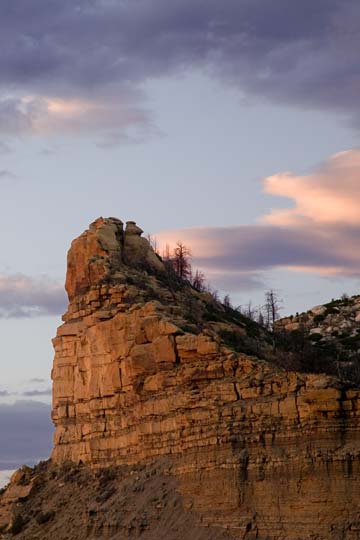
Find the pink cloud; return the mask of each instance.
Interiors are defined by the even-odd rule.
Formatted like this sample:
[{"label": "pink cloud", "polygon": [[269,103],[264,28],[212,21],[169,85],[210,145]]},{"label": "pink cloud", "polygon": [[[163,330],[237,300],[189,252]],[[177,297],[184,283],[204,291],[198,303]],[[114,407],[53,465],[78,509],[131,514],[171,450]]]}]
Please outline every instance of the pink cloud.
[{"label": "pink cloud", "polygon": [[233,287],[238,277],[240,288],[259,281],[262,271],[279,268],[328,276],[342,275],[347,276],[360,276],[360,150],[354,149],[334,155],[310,174],[301,177],[289,172],[277,174],[264,179],[264,189],[266,193],[290,199],[289,209],[274,209],[259,219],[259,223],[255,225],[215,228],[196,228],[173,231],[163,231],[157,235],[158,245],[163,246],[168,243],[172,247],[179,238],[192,249],[194,261],[207,275],[215,277],[215,282],[227,283]]},{"label": "pink cloud", "polygon": [[61,97],[49,95],[24,95],[0,100],[0,134],[15,136],[27,135],[48,137],[67,134],[79,135],[92,134],[98,138],[98,145],[105,147],[119,142],[126,143],[140,142],[144,139],[158,134],[152,123],[149,112],[144,107],[139,105],[139,93],[134,92],[131,96],[126,89],[121,94],[120,89],[116,96],[109,92],[105,99],[100,99],[94,96],[88,97]]},{"label": "pink cloud", "polygon": [[356,149],[338,153],[333,156],[324,164],[311,174],[304,176],[297,176],[291,173],[282,173],[267,177],[264,181],[264,189],[266,193],[292,199],[294,203],[293,208],[282,210],[275,209],[263,218],[264,222],[282,226],[300,226],[319,224],[330,224],[339,223],[351,225],[360,224],[360,150]]}]

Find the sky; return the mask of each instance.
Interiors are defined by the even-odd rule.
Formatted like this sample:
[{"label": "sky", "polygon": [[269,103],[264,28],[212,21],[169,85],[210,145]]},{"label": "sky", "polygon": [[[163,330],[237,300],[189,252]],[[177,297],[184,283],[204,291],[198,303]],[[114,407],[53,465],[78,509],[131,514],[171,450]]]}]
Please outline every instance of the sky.
[{"label": "sky", "polygon": [[[282,315],[302,311],[341,295],[359,293],[360,173],[360,4],[355,0],[222,0],[26,0],[2,0],[0,7],[0,327],[1,346],[0,367],[0,471],[47,456],[51,445],[50,410],[52,350],[51,342],[67,303],[63,286],[66,269],[66,253],[71,241],[100,215],[135,221],[163,245],[181,240],[191,247],[194,267],[202,269],[211,285],[223,295],[230,294],[234,305],[262,304],[265,291],[273,287],[284,301]],[[31,446],[16,439],[20,431]]]}]

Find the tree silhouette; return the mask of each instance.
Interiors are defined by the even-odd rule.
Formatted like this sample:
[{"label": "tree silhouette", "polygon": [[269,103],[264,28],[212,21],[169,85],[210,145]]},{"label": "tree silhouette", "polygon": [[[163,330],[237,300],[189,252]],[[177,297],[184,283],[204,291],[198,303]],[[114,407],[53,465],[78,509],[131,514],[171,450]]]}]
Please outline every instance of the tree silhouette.
[{"label": "tree silhouette", "polygon": [[173,253],[172,262],[173,268],[178,277],[185,280],[191,277],[191,266],[190,262],[191,252],[189,248],[185,244],[180,241],[178,241],[175,248]]},{"label": "tree silhouette", "polygon": [[201,271],[197,270],[196,271],[194,275],[191,279],[191,283],[194,288],[195,289],[199,292],[203,292],[205,289],[205,276]]},{"label": "tree silhouette", "polygon": [[282,301],[279,296],[275,291],[271,289],[271,290],[267,291],[265,295],[265,303],[264,307],[265,315],[265,326],[269,329],[274,329],[275,321],[278,319]]}]

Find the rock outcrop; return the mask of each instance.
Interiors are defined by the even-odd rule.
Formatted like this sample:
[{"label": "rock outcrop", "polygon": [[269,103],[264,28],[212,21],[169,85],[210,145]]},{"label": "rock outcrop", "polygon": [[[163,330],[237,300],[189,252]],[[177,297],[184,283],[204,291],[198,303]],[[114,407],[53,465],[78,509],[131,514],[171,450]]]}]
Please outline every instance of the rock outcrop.
[{"label": "rock outcrop", "polygon": [[316,306],[306,312],[281,319],[276,322],[276,330],[278,334],[288,335],[292,340],[307,341],[307,348],[311,345],[313,356],[321,359],[322,368],[345,379],[356,380],[360,385],[360,296],[344,296],[323,305]]},{"label": "rock outcrop", "polygon": [[[207,293],[196,292],[189,284],[173,280],[136,225],[131,221],[124,232],[120,220],[99,218],[86,232],[73,242],[69,252],[66,285],[70,303],[54,341],[55,355],[53,371],[53,419],[56,429],[52,462],[59,467],[66,462],[81,464],[96,472],[114,467],[152,467],[162,460],[166,460],[166,473],[176,484],[184,509],[191,509],[200,527],[209,527],[209,540],[214,527],[227,537],[248,540],[360,540],[360,503],[357,495],[360,487],[360,391],[328,375],[287,372],[277,367],[271,341],[264,330],[234,311],[219,304]],[[114,528],[112,538],[123,538],[124,530]],[[167,538],[166,526],[157,538]]]},{"label": "rock outcrop", "polygon": [[316,306],[306,312],[281,319],[276,322],[276,326],[278,330],[284,330],[288,332],[302,331],[308,335],[311,341],[315,342],[330,343],[344,351],[344,355],[350,358],[353,353],[360,353],[360,296],[356,295],[351,297],[345,295],[340,299],[334,300],[323,305]]}]

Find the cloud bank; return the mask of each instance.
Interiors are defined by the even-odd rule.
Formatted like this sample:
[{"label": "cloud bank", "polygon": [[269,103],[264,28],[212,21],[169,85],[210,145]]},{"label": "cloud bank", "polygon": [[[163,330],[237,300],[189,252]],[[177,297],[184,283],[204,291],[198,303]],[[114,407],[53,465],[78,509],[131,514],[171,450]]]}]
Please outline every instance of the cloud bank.
[{"label": "cloud bank", "polygon": [[66,297],[63,286],[47,277],[34,278],[21,274],[10,275],[6,274],[0,274],[0,318],[18,318],[47,315],[57,315],[63,312],[66,307]]},{"label": "cloud bank", "polygon": [[36,389],[26,390],[21,393],[22,396],[25,397],[34,397],[47,396],[51,396],[52,394],[52,389],[50,388],[47,388],[43,389]]},{"label": "cloud bank", "polygon": [[[243,226],[216,228],[197,228],[162,232],[156,237],[160,245],[173,244],[180,239],[191,247],[195,256],[194,263],[198,266],[221,287],[232,291],[254,285],[263,271],[278,268],[284,268],[318,273],[325,276],[333,275],[360,276],[360,166],[360,150],[355,149],[335,155],[309,175],[298,176],[288,172],[271,176],[264,180],[264,188],[267,193],[292,200],[293,204],[291,208],[274,210],[260,220],[259,224]],[[221,276],[221,282],[215,276]]]},{"label": "cloud bank", "polygon": [[42,459],[48,458],[51,452],[53,427],[50,418],[50,405],[33,401],[19,401],[13,404],[0,404],[0,432],[4,435],[1,439],[0,452],[0,469],[14,469],[19,467],[25,463],[30,465]]},{"label": "cloud bank", "polygon": [[139,134],[151,130],[151,116],[144,110],[141,89],[146,81],[198,69],[236,86],[245,94],[261,96],[274,102],[289,103],[298,106],[333,110],[347,115],[355,126],[360,126],[360,96],[358,89],[360,70],[357,51],[360,47],[360,4],[355,0],[305,0],[301,2],[254,0],[172,0],[139,0],[132,2],[124,0],[65,0],[58,2],[43,0],[3,0],[0,10],[0,44],[2,53],[0,59],[0,131],[7,134],[73,132],[104,130],[110,139],[129,140],[131,130],[134,126]]},{"label": "cloud bank", "polygon": [[20,389],[14,389],[10,390],[4,387],[0,388],[0,399],[5,403],[13,402],[14,398],[18,400],[20,399],[27,398],[25,399],[36,397],[38,398],[43,397],[50,397],[52,394],[52,389],[49,385],[49,380],[40,378],[34,378],[24,382],[24,388]]}]

